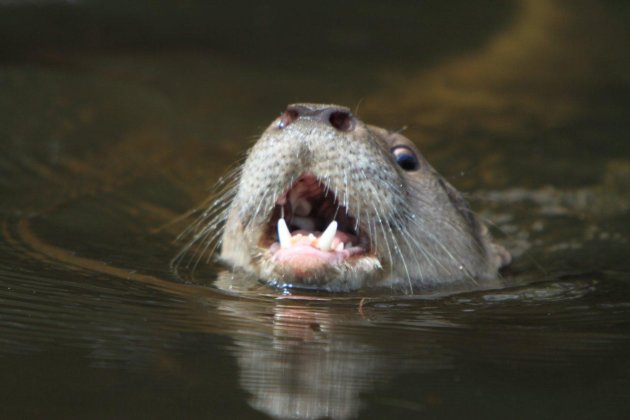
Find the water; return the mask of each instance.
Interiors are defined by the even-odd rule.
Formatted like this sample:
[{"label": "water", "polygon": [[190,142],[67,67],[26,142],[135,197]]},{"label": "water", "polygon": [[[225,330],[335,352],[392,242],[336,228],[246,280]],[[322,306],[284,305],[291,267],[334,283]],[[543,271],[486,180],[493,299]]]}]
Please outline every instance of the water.
[{"label": "water", "polygon": [[[0,412],[3,418],[264,418],[268,417],[397,418],[626,418],[630,413],[626,396],[630,381],[630,265],[628,258],[630,187],[628,9],[624,2],[541,2],[534,0],[510,3],[402,3],[397,9],[366,1],[360,9],[323,2],[304,10],[284,3],[266,7],[188,5],[103,2],[0,2],[2,64],[0,68],[0,334]],[[502,289],[443,296],[284,295],[262,287],[227,292],[214,286],[220,268],[204,263],[192,278],[175,274],[168,263],[183,245],[174,240],[190,220],[179,217],[202,202],[213,185],[287,103],[296,101],[334,102],[352,106],[364,120],[390,128],[403,127],[437,169],[466,194],[479,214],[492,223],[495,235],[516,256]]]}]

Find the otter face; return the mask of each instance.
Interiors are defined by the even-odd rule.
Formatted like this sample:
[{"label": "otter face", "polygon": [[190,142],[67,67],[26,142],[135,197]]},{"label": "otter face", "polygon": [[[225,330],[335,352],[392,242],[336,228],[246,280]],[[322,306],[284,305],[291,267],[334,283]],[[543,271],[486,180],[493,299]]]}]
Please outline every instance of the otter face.
[{"label": "otter face", "polygon": [[250,151],[234,187],[220,202],[226,205],[225,210],[203,224],[197,236],[203,239],[222,224],[220,257],[235,268],[241,269],[274,286],[322,289],[332,291],[345,291],[378,286],[399,286],[411,291],[461,283],[492,282],[497,276],[497,269],[507,261],[506,253],[492,244],[487,230],[476,218],[461,195],[430,166],[411,141],[399,134],[365,124],[353,116],[348,108],[333,105],[293,104],[270,125]]}]

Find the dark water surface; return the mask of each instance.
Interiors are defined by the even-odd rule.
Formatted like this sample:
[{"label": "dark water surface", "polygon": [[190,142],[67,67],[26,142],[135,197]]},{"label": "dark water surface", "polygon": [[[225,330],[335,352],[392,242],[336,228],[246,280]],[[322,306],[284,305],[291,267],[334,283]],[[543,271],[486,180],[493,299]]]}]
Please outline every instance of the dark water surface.
[{"label": "dark water surface", "polygon": [[[395,8],[379,1],[253,4],[238,2],[220,8],[205,2],[0,1],[0,391],[0,418],[515,418],[630,418],[630,100],[630,9],[623,1],[399,2]],[[192,219],[180,217],[206,199],[211,187],[286,104],[297,101],[330,102],[350,105],[366,121],[390,128],[403,127],[437,169],[470,198],[475,209],[494,226],[495,235],[516,257],[503,289],[446,296],[416,296],[286,295],[264,288],[227,294],[212,285],[220,269],[211,263],[200,266],[193,277],[175,274],[169,263],[183,245],[174,239]]]}]

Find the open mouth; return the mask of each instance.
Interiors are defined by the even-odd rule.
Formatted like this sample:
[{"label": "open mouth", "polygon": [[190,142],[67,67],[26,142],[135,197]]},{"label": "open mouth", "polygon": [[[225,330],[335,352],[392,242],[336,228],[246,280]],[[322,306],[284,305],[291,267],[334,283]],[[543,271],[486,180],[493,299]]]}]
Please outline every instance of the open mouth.
[{"label": "open mouth", "polygon": [[347,212],[347,208],[339,203],[334,193],[312,174],[305,173],[295,180],[285,192],[278,198],[261,245],[269,248],[274,263],[289,269],[296,275],[305,275],[320,268],[338,265],[368,253],[370,244],[369,237],[360,230],[357,219]]}]

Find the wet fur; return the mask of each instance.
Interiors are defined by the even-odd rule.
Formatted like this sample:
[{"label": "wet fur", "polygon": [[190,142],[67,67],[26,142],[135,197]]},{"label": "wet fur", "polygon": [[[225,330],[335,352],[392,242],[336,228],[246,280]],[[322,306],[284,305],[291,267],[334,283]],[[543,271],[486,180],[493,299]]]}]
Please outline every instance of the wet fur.
[{"label": "wet fur", "polygon": [[[412,142],[400,134],[365,124],[358,120],[353,131],[340,132],[317,121],[300,120],[280,130],[276,119],[250,151],[244,164],[222,182],[223,189],[185,233],[190,239],[178,257],[178,263],[185,261],[193,265],[216,254],[220,247],[220,258],[235,268],[275,285],[294,285],[336,291],[346,291],[381,286],[398,287],[412,293],[419,290],[459,287],[491,287],[497,285],[498,269],[509,262],[509,254],[501,247],[493,243],[487,229],[477,218],[459,192],[441,177],[422,156]],[[360,264],[344,263],[337,267],[327,267],[305,278],[294,278],[293,274],[273,265],[265,250],[257,247],[278,197],[292,181],[306,171],[312,172],[328,186],[338,199],[357,220],[357,225],[370,234],[372,249],[378,257],[364,258]],[[420,162],[419,170],[406,172],[397,165],[391,152],[392,147],[403,144],[414,151]]]}]

